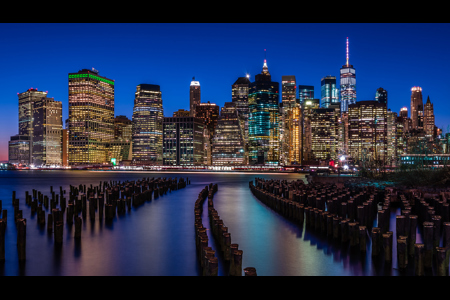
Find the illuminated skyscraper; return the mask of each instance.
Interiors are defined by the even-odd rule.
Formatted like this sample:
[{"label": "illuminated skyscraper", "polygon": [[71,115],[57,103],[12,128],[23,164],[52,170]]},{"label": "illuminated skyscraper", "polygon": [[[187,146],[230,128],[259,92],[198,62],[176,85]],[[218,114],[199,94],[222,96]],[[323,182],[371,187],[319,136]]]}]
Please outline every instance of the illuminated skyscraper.
[{"label": "illuminated skyscraper", "polygon": [[298,88],[298,93],[300,105],[301,103],[302,105],[305,100],[306,99],[314,99],[314,86],[306,85],[299,85]]},{"label": "illuminated skyscraper", "polygon": [[162,165],[163,151],[163,124],[164,118],[162,100],[162,95],[159,85],[147,84],[139,84],[136,89],[132,120],[132,156],[133,164],[140,165]]},{"label": "illuminated skyscraper", "polygon": [[220,109],[218,105],[209,102],[209,101],[206,103],[200,103],[196,105],[196,109],[195,113],[196,117],[202,120],[208,129],[210,134],[210,141],[215,133],[215,129],[217,125],[218,119],[220,113]]},{"label": "illuminated skyscraper", "polygon": [[279,132],[280,148],[280,162],[282,165],[286,165],[290,164],[289,159],[289,148],[291,147],[293,135],[290,131],[293,121],[293,116],[292,111],[295,107],[299,107],[298,101],[296,97],[296,83],[295,76],[282,76],[282,100],[279,106],[280,110]]},{"label": "illuminated skyscraper", "polygon": [[426,103],[424,107],[424,118],[423,125],[425,133],[429,138],[433,138],[435,136],[434,132],[435,126],[435,121],[433,105],[430,101],[430,99],[428,95]]},{"label": "illuminated skyscraper", "polygon": [[323,108],[327,108],[331,105],[334,105],[339,103],[339,99],[338,90],[336,87],[336,77],[334,76],[326,76],[321,79],[321,100],[320,107]]},{"label": "illuminated skyscraper", "polygon": [[411,90],[411,111],[412,129],[419,130],[423,129],[423,109],[422,92],[422,88],[420,87],[413,87]]},{"label": "illuminated skyscraper", "polygon": [[173,117],[184,117],[182,116],[186,117],[190,116],[190,111],[187,111],[183,109],[179,109],[178,111],[174,112],[173,113]]},{"label": "illuminated skyscraper", "polygon": [[190,85],[190,112],[191,116],[195,116],[196,111],[195,108],[195,107],[201,103],[200,83],[198,82],[200,81],[195,81],[195,77],[193,77],[191,82]]},{"label": "illuminated skyscraper", "polygon": [[338,119],[340,115],[340,111],[338,105],[332,105],[328,108],[324,108],[312,109],[310,116],[311,136],[311,150],[313,159],[318,160],[336,160],[338,154],[339,134]]},{"label": "illuminated skyscraper", "polygon": [[341,112],[348,112],[348,105],[356,103],[356,77],[355,70],[351,64],[349,64],[348,38],[347,37],[346,58],[346,64],[341,67],[340,72],[340,80],[341,102]]},{"label": "illuminated skyscraper", "polygon": [[311,126],[312,114],[314,110],[320,108],[320,99],[308,99],[302,103],[301,109],[302,119],[302,127],[300,131],[301,136],[300,140],[301,146],[300,145],[301,153],[301,159],[303,165],[306,161],[311,161],[314,159],[312,151],[312,128]]},{"label": "illuminated skyscraper", "polygon": [[271,82],[271,76],[268,69],[265,58],[262,73],[255,75],[255,81],[250,84],[249,89],[249,150],[249,164],[278,164],[279,160],[279,99],[279,82]]},{"label": "illuminated skyscraper", "polygon": [[105,77],[99,75],[98,71],[94,70],[83,69],[76,73],[69,73],[69,135],[69,165],[94,165],[107,163],[107,147],[110,142],[114,140],[114,81]]},{"label": "illuminated skyscraper", "polygon": [[33,127],[32,150],[32,163],[37,166],[54,165],[62,165],[62,102],[53,100],[52,98],[44,98],[34,103],[33,114]]},{"label": "illuminated skyscraper", "polygon": [[249,107],[248,102],[249,86],[250,82],[248,74],[246,77],[240,77],[233,83],[232,88],[232,102],[235,103],[236,109],[237,112],[242,135],[244,140],[244,145],[245,149],[248,149],[248,129]]},{"label": "illuminated skyscraper", "polygon": [[212,142],[211,152],[212,158],[212,165],[219,166],[241,165],[244,164],[245,155],[244,150],[244,140],[242,135],[237,112],[235,105],[235,102],[225,102],[225,105],[221,108],[221,112],[219,117],[218,122]]},{"label": "illuminated skyscraper", "polygon": [[358,101],[357,103],[349,105],[348,115],[349,121],[349,155],[355,162],[361,166],[368,167],[377,165],[380,166],[387,162],[387,108],[385,104],[374,101]]},{"label": "illuminated skyscraper", "polygon": [[165,117],[163,124],[163,165],[197,166],[203,165],[204,161],[204,134],[205,126],[202,120],[195,117]]}]

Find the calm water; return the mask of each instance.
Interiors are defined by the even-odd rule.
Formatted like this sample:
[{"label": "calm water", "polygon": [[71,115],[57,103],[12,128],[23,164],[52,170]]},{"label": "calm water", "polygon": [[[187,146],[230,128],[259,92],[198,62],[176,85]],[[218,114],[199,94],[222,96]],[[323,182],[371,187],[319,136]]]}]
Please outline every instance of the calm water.
[{"label": "calm water", "polygon": [[[243,268],[255,266],[258,276],[337,276],[370,275],[400,275],[396,269],[396,255],[393,251],[393,263],[388,266],[371,260],[370,241],[366,242],[369,250],[363,256],[357,251],[351,255],[352,249],[346,249],[326,238],[290,222],[261,203],[251,193],[247,183],[256,177],[294,180],[305,177],[299,174],[211,173],[165,173],[83,171],[0,171],[0,198],[8,214],[5,243],[6,260],[0,267],[0,274],[8,276],[24,275],[33,276],[56,276],[60,275],[81,276],[196,276],[201,275],[196,256],[194,222],[194,204],[201,189],[210,183],[218,183],[218,191],[214,197],[214,206],[231,235],[231,242],[239,244],[239,249],[243,250]],[[51,197],[50,186],[58,193],[60,185],[69,194],[69,185],[97,185],[102,181],[114,180],[118,181],[135,180],[146,177],[188,177],[191,182],[186,188],[169,193],[115,217],[111,222],[99,220],[98,215],[93,223],[88,217],[83,220],[81,241],[74,240],[74,227],[65,224],[62,247],[56,247],[53,241],[53,235],[38,226],[36,214],[32,215],[30,209],[25,202],[25,191],[38,190]],[[20,202],[19,208],[23,210],[23,217],[27,219],[26,262],[19,265],[17,251],[17,235],[12,206],[12,193],[14,189]],[[391,231],[395,231],[395,210],[391,218]],[[206,203],[203,224],[208,226]],[[223,266],[219,260],[219,275],[224,275]]]}]

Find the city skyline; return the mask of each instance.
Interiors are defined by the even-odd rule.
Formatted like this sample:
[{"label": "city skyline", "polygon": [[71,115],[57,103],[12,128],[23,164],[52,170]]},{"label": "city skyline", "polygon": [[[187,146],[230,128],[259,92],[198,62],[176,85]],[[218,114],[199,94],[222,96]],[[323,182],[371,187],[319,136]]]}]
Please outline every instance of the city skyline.
[{"label": "city skyline", "polygon": [[[339,77],[339,70],[346,61],[346,39],[349,39],[349,60],[356,70],[357,76],[356,88],[358,101],[375,99],[376,90],[381,87],[388,92],[388,108],[397,113],[405,106],[410,110],[411,87],[418,86],[422,88],[424,103],[429,96],[434,106],[436,126],[447,132],[447,127],[450,123],[445,101],[445,72],[450,65],[444,54],[449,42],[439,37],[450,29],[450,24],[270,24],[169,24],[2,24],[1,39],[6,46],[1,51],[5,68],[1,80],[3,88],[0,146],[0,161],[8,160],[8,139],[18,133],[18,94],[32,88],[48,92],[47,96],[63,103],[63,124],[68,117],[68,74],[91,68],[99,69],[99,75],[115,81],[115,101],[114,116],[124,115],[131,119],[136,86],[140,84],[155,84],[161,87],[164,116],[169,117],[179,109],[189,109],[189,87],[193,77],[200,82],[202,103],[211,102],[223,107],[226,102],[231,102],[231,86],[238,78],[249,74],[251,83],[255,81],[255,75],[260,74],[265,58],[273,81],[281,82],[281,76],[294,75],[298,85],[311,85],[315,87],[315,98],[320,98],[320,79],[329,75]],[[85,36],[87,27],[94,34]],[[288,37],[293,41],[289,44],[285,41]],[[250,39],[248,32],[256,33]],[[332,34],[326,28],[333,28]]]}]

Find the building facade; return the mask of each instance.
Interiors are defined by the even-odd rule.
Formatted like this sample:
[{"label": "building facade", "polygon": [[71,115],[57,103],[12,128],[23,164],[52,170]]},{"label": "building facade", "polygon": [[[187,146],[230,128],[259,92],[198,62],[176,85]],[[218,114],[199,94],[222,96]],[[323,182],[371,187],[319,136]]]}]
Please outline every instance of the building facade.
[{"label": "building facade", "polygon": [[336,86],[336,77],[334,76],[326,76],[321,79],[321,98],[320,107],[323,108],[327,108],[331,105],[339,104],[339,97],[338,90]]},{"label": "building facade", "polygon": [[432,139],[436,136],[435,131],[435,120],[433,104],[430,101],[430,99],[428,95],[424,108],[424,112],[423,125],[426,136],[430,139]]},{"label": "building facade", "polygon": [[132,120],[132,160],[134,165],[161,165],[163,160],[163,123],[164,119],[162,99],[162,93],[159,85],[149,84],[139,84],[136,89]]},{"label": "building facade", "polygon": [[419,130],[423,129],[423,107],[422,92],[422,88],[420,87],[413,87],[411,90],[411,113],[412,129]]},{"label": "building facade", "polygon": [[163,165],[184,166],[199,166],[204,164],[204,134],[205,126],[202,119],[194,117],[165,117],[163,124]]},{"label": "building facade", "polygon": [[114,81],[108,78],[99,75],[99,71],[84,69],[76,73],[69,73],[69,119],[68,123],[69,135],[69,165],[73,166],[80,165],[98,165],[108,163],[107,158],[107,147],[114,139]]},{"label": "building facade", "polygon": [[349,64],[349,56],[348,39],[347,37],[346,60],[346,64],[343,65],[340,70],[340,94],[341,92],[340,108],[341,112],[348,112],[348,105],[356,103],[356,74],[353,65]]},{"label": "building facade", "polygon": [[196,110],[196,106],[201,103],[201,92],[200,85],[199,81],[196,81],[195,78],[194,76],[190,84],[190,112],[191,116],[195,116]]},{"label": "building facade", "polygon": [[310,114],[311,138],[311,148],[312,158],[315,160],[337,160],[339,140],[338,138],[339,132],[338,121],[340,114],[340,109],[336,104],[334,107],[313,109]]},{"label": "building facade", "polygon": [[308,99],[314,99],[314,86],[308,85],[299,85],[298,88],[298,97],[300,105],[302,105],[305,100]]}]

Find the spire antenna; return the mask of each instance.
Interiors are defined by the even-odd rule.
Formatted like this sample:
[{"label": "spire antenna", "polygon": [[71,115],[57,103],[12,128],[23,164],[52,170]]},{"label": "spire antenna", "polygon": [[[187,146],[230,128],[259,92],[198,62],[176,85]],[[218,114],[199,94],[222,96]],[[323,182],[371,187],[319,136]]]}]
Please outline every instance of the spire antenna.
[{"label": "spire antenna", "polygon": [[346,47],[346,64],[348,67],[349,63],[349,51],[348,42],[348,38],[347,36]]}]

